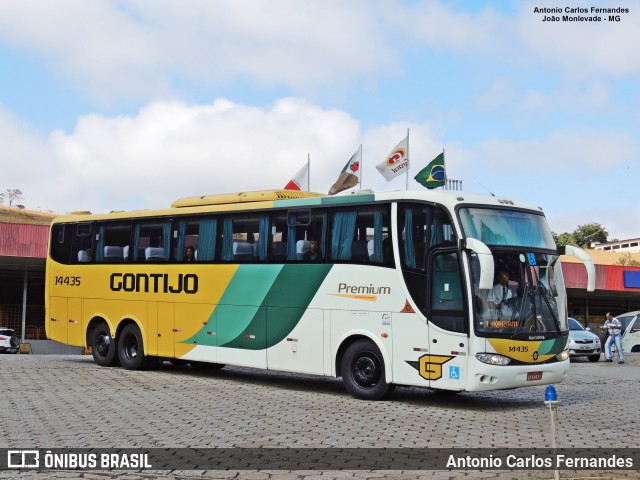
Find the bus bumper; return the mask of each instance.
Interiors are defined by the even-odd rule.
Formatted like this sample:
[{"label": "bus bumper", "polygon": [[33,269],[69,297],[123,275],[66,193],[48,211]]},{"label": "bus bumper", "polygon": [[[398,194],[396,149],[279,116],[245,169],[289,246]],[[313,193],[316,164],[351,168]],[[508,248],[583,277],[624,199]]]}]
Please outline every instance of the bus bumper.
[{"label": "bus bumper", "polygon": [[570,366],[570,360],[545,364],[518,365],[512,366],[508,365],[504,366],[492,365],[485,364],[473,358],[475,366],[471,369],[474,373],[467,378],[467,391],[482,391],[508,389],[530,386],[544,385],[560,383],[564,381]]}]

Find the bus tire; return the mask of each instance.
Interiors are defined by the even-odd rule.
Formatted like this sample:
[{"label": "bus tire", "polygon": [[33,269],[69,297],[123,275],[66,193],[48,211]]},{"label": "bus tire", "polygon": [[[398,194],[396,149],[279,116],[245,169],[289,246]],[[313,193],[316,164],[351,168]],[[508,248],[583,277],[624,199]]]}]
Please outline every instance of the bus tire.
[{"label": "bus tire", "polygon": [[119,360],[117,349],[117,339],[111,338],[109,328],[106,322],[100,320],[91,331],[90,340],[90,344],[94,361],[101,366],[112,367],[117,365]]},{"label": "bus tire", "polygon": [[120,334],[118,340],[118,355],[122,366],[127,369],[132,370],[137,370],[146,369],[150,362],[150,358],[145,356],[142,335],[137,325],[133,324],[127,324]]},{"label": "bus tire", "polygon": [[348,347],[341,361],[341,369],[343,382],[348,392],[352,394],[355,398],[366,400],[375,400],[383,398],[393,391],[394,386],[386,382],[384,361],[381,352],[371,340],[362,340],[358,340]]}]

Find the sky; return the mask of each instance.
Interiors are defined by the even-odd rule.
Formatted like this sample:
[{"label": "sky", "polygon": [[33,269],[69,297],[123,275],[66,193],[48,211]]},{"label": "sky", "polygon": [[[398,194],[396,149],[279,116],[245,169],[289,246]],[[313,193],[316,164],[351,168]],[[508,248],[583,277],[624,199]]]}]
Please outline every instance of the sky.
[{"label": "sky", "polygon": [[[462,190],[527,201],[543,209],[553,231],[559,234],[593,222],[602,224],[612,239],[640,238],[640,6],[636,2],[599,0],[493,1],[466,0],[0,0],[0,192],[18,187],[23,193],[18,202],[27,208],[55,212],[129,210],[167,207],[176,199],[187,196],[281,188],[310,160],[310,190],[326,193],[352,155],[362,144],[362,189],[405,190],[404,175],[388,182],[374,169],[409,132],[409,189],[423,189],[412,177],[444,149],[448,178],[462,181]],[[594,9],[623,8],[618,21]],[[598,21],[563,21],[563,15],[602,18]],[[587,13],[564,13],[575,8],[587,9]],[[544,9],[562,9],[562,13],[539,12]]]}]

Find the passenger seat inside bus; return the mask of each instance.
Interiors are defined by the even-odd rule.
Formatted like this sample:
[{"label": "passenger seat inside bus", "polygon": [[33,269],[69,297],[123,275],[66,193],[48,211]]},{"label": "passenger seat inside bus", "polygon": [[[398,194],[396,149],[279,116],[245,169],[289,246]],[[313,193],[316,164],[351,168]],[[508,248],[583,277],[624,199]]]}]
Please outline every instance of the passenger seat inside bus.
[{"label": "passenger seat inside bus", "polygon": [[302,260],[304,259],[304,255],[308,250],[309,252],[309,241],[307,240],[298,240],[296,243],[296,260]]},{"label": "passenger seat inside bus", "polygon": [[252,244],[248,242],[233,242],[233,248],[234,260],[250,260],[254,258],[253,249]]},{"label": "passenger seat inside bus", "polygon": [[145,260],[148,262],[159,262],[166,261],[166,257],[164,252],[164,248],[160,247],[145,247]]},{"label": "passenger seat inside bus", "polygon": [[104,246],[104,262],[123,262],[123,252],[122,247],[118,246]]},{"label": "passenger seat inside bus", "polygon": [[78,251],[78,262],[81,263],[86,263],[91,261],[91,258],[85,249]]},{"label": "passenger seat inside bus", "polygon": [[351,260],[361,262],[369,262],[369,256],[367,252],[367,244],[365,240],[354,240],[352,244],[352,253]]},{"label": "passenger seat inside bus", "polygon": [[271,258],[275,260],[285,260],[286,256],[286,242],[273,242],[271,246]]}]

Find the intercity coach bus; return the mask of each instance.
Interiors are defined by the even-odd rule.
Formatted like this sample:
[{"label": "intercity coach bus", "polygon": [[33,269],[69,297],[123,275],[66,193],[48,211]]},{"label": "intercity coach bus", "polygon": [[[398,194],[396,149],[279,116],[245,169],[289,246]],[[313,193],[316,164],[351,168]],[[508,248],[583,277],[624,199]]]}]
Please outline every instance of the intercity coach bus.
[{"label": "intercity coach bus", "polygon": [[562,252],[583,259],[590,291],[595,286],[595,270],[589,255],[575,247],[559,251],[541,209],[509,199],[454,191],[356,192],[350,195],[330,196],[306,192],[276,190],[182,198],[166,209],[102,214],[76,213],[54,219],[51,229],[46,284],[46,329],[48,338],[69,345],[86,347],[99,365],[144,370],[167,360],[200,368],[220,368],[231,365],[340,377],[349,393],[360,399],[382,399],[397,385],[423,386],[437,390],[484,391],[563,382],[569,367],[566,293],[559,257]]}]

